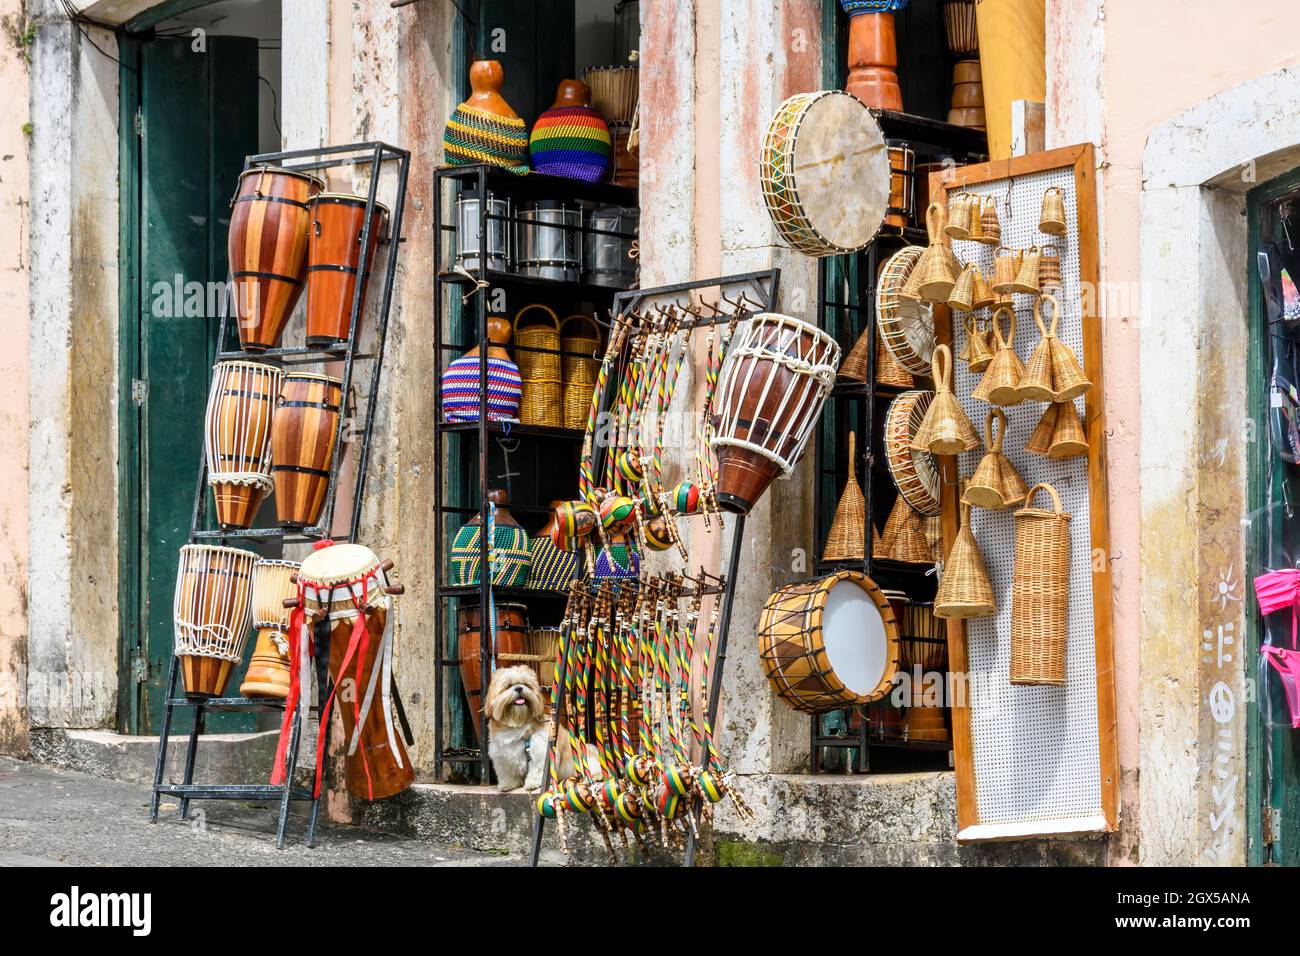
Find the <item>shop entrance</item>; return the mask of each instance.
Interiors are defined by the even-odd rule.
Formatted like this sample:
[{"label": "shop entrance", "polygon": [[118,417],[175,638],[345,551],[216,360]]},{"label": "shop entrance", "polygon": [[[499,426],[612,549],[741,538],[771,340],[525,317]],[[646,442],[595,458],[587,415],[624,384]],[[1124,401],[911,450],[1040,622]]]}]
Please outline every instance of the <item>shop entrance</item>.
[{"label": "shop entrance", "polygon": [[[223,0],[150,24],[133,21],[121,38],[122,265],[120,506],[121,510],[121,730],[132,733],[157,733],[173,643],[172,608],[178,553],[190,530],[205,408],[228,269],[226,247],[230,200],[246,155],[279,148],[278,118],[280,3]],[[209,721],[210,731],[242,731],[256,729],[250,715],[222,714]],[[230,680],[237,689],[243,667]]]},{"label": "shop entrance", "polygon": [[[1294,397],[1300,387],[1300,226],[1300,170],[1256,189],[1249,195],[1251,356],[1248,370],[1252,416],[1259,429],[1253,447],[1250,487],[1253,510],[1247,552],[1251,556],[1248,580],[1268,571],[1300,568],[1300,403]],[[1249,859],[1252,865],[1300,865],[1300,733],[1292,728],[1292,705],[1300,711],[1300,699],[1291,702],[1263,644],[1290,651],[1292,644],[1291,611],[1282,608],[1262,618],[1251,586],[1249,620],[1255,622],[1246,674],[1256,680],[1256,698],[1248,729],[1248,785]]]}]

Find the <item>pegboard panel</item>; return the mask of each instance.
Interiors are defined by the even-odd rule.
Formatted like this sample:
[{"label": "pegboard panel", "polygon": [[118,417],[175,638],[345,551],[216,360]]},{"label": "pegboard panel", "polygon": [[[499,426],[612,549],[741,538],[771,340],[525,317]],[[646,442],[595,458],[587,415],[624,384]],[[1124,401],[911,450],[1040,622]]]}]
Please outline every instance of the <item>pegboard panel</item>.
[{"label": "pegboard panel", "polygon": [[[1015,509],[994,511],[972,508],[972,526],[992,582],[998,609],[996,616],[964,622],[967,705],[955,748],[961,764],[959,840],[1004,839],[1042,834],[1088,832],[1114,829],[1117,773],[1113,763],[1114,719],[1106,545],[1104,469],[1102,463],[1100,344],[1097,318],[1082,315],[1095,283],[1095,219],[1090,147],[1085,160],[1077,148],[1054,153],[1074,156],[1074,162],[1049,164],[1044,154],[956,171],[965,180],[947,188],[996,199],[1004,246],[1017,250],[1052,242],[1059,249],[1062,271],[1058,336],[1082,361],[1095,388],[1073,402],[1093,446],[1089,455],[1058,462],[1023,450],[1047,405],[1037,401],[1003,409],[1008,423],[1003,449],[1030,487],[1042,481],[1054,486],[1071,518],[1070,589],[1066,686],[1060,687],[1016,687],[1009,683],[1012,584],[1015,552]],[[958,361],[953,387],[983,441],[985,417],[993,406],[970,397],[982,377]],[[1015,351],[1026,362],[1041,336],[1032,316],[1036,296],[1015,294]],[[1043,235],[1038,228],[1044,192],[1052,186],[1063,189],[1067,218],[1066,236]],[[954,239],[953,250],[962,262],[974,262],[991,278],[996,247]],[[957,478],[950,459],[945,469],[945,512],[956,515]],[[960,478],[970,478],[984,453],[983,447],[955,459]],[[950,321],[954,355],[967,343],[962,315]],[[1033,504],[1051,508],[1050,497],[1040,492]]]}]

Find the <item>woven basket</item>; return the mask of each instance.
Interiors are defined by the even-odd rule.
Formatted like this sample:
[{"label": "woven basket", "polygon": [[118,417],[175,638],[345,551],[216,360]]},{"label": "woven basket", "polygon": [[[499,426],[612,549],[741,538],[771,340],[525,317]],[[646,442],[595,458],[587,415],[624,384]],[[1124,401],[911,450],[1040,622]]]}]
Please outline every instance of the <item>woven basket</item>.
[{"label": "woven basket", "polygon": [[935,397],[909,447],[914,451],[943,455],[953,455],[979,447],[979,438],[952,390],[952,357],[948,345],[940,345],[935,350],[933,358],[934,379],[936,387]]},{"label": "woven basket", "polygon": [[[520,412],[520,419],[523,424],[556,427],[562,426],[560,349],[561,345],[558,316],[550,307],[540,304],[529,304],[516,314],[514,322],[515,359],[520,371],[523,389]],[[525,324],[525,316],[531,324]],[[540,348],[547,351],[532,351]]]},{"label": "woven basket", "polygon": [[901,364],[881,339],[878,344],[876,358],[876,384],[905,389],[913,388],[914,383],[912,374]]},{"label": "woven basket", "polygon": [[982,271],[977,268],[975,272],[972,305],[973,309],[980,309],[992,307],[996,301],[996,297]]},{"label": "woven basket", "polygon": [[942,520],[940,516],[923,517],[924,532],[929,549],[931,562],[938,564],[943,558],[943,543]]},{"label": "woven basket", "polygon": [[847,354],[841,364],[837,374],[838,379],[866,385],[868,374],[867,361],[869,353],[871,337],[868,330],[864,330]]},{"label": "woven basket", "polygon": [[[1040,483],[1030,490],[1025,507],[1015,513],[1015,563],[1012,588],[1010,683],[1017,685],[1063,685],[1066,681],[1066,656],[1068,644],[1068,620],[1070,553],[1070,515],[1063,511],[1059,495],[1050,484]],[[1049,510],[1031,506],[1039,490],[1047,491],[1054,506]]]},{"label": "woven basket", "polygon": [[919,564],[931,564],[933,560],[926,536],[923,516],[910,506],[901,494],[896,500],[888,518],[881,539],[881,557],[904,563]]},{"label": "woven basket", "polygon": [[[1014,350],[1014,339],[1016,328],[1016,314],[1010,307],[998,307],[992,319],[992,330],[994,337],[994,354],[978,385],[972,393],[972,398],[1003,406],[1015,406],[1023,400],[1019,392],[1019,385],[1025,371],[1024,364]],[[1004,314],[1010,319],[1009,334],[1004,338],[1001,331],[1000,319]]]},{"label": "woven basket", "polygon": [[1050,299],[1050,296],[1042,296],[1034,303],[1033,316],[1040,332],[1040,339],[1030,356],[1018,387],[1018,391],[1022,401],[1053,402],[1055,398],[1054,378],[1052,364],[1052,342],[1055,338],[1059,312],[1054,316],[1050,330],[1044,324],[1041,313],[1041,306],[1044,299]]},{"label": "woven basket", "polygon": [[1059,411],[1065,406],[1057,404],[1048,404],[1045,409],[1037,425],[1023,447],[1026,452],[1046,457],[1051,446]]},{"label": "woven basket", "polygon": [[[865,558],[866,504],[856,475],[856,434],[849,432],[849,457],[848,478],[833,519],[822,558],[826,562],[836,561],[861,560]],[[873,539],[872,548],[873,554],[878,554],[882,545],[873,525],[872,531]]]},{"label": "woven basket", "polygon": [[989,196],[984,204],[981,216],[981,224],[979,241],[987,245],[998,246],[1001,241],[1001,228],[996,209],[996,199]]},{"label": "woven basket", "polygon": [[1041,249],[1041,260],[1039,266],[1039,284],[1044,291],[1060,289],[1063,281],[1059,251],[1058,247],[1053,244],[1045,244]]},{"label": "woven basket", "polygon": [[992,360],[993,352],[989,342],[991,330],[981,326],[981,320],[972,316],[968,326],[967,356],[966,361],[971,372],[976,373],[983,372]]},{"label": "woven basket", "polygon": [[944,229],[944,235],[950,238],[964,240],[969,239],[972,220],[972,209],[975,198],[965,193],[957,193],[949,200],[948,209],[948,221]]},{"label": "woven basket", "polygon": [[997,612],[992,585],[970,523],[970,505],[963,503],[960,508],[961,526],[943,569],[934,604],[934,616],[947,619],[963,619],[989,617]]},{"label": "woven basket", "polygon": [[995,408],[988,412],[985,423],[985,434],[989,449],[977,467],[965,490],[962,501],[968,504],[988,510],[998,510],[1016,506],[1023,503],[1027,489],[1011,461],[1002,451],[1007,425],[1005,413]]},{"label": "woven basket", "polygon": [[1089,446],[1083,427],[1073,403],[1066,402],[1054,405],[1049,407],[1056,409],[1051,436],[1045,457],[1055,460],[1064,460],[1088,454]]},{"label": "woven basket", "polygon": [[560,322],[561,348],[564,354],[560,357],[563,388],[563,427],[571,429],[585,429],[590,408],[593,389],[598,376],[600,359],[594,357],[600,349],[600,331],[593,318],[584,314],[574,314]]},{"label": "woven basket", "polygon": [[[524,587],[527,581],[532,561],[529,536],[516,522],[502,505],[497,509],[491,550],[492,569],[491,584],[503,587]],[[450,549],[451,570],[450,579],[451,586],[464,586],[477,585],[480,579],[481,557],[480,535],[481,529],[480,519],[477,515],[458,530]],[[488,493],[504,505],[504,493],[494,490]]]},{"label": "woven basket", "polygon": [[952,289],[947,304],[949,308],[955,312],[968,313],[974,308],[974,299],[976,280],[979,271],[974,263],[968,263],[962,271]]},{"label": "woven basket", "polygon": [[940,304],[946,304],[958,276],[959,270],[944,233],[947,217],[945,206],[932,201],[927,212],[927,229],[930,239],[930,244],[916,268],[920,273],[917,290],[922,301]]},{"label": "woven basket", "polygon": [[1041,232],[1053,235],[1066,235],[1067,229],[1063,190],[1059,187],[1050,187],[1044,192],[1039,228]]},{"label": "woven basket", "polygon": [[1019,254],[1013,250],[1000,246],[995,253],[993,281],[991,287],[993,292],[1005,296],[1015,291],[1014,287],[1021,263]]},{"label": "woven basket", "polygon": [[1039,266],[1041,259],[1041,252],[1036,245],[1031,247],[1023,253],[1019,270],[1010,291],[1026,294],[1038,295],[1041,291],[1039,281]]}]

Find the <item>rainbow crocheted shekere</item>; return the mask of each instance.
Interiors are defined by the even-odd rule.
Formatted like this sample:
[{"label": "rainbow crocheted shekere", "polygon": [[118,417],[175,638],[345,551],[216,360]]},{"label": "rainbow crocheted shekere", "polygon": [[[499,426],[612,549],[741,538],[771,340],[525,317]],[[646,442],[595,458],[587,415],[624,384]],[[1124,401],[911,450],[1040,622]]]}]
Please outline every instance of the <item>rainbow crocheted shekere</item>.
[{"label": "rainbow crocheted shekere", "polygon": [[533,167],[539,173],[567,177],[589,182],[597,182],[605,178],[610,168],[612,152],[609,129],[598,111],[589,106],[554,107],[541,114],[533,128],[529,144]]},{"label": "rainbow crocheted shekere", "polygon": [[452,166],[486,163],[496,165],[518,174],[529,173],[528,151],[529,143],[526,124],[519,118],[507,118],[462,104],[453,111],[444,133],[445,163]]}]

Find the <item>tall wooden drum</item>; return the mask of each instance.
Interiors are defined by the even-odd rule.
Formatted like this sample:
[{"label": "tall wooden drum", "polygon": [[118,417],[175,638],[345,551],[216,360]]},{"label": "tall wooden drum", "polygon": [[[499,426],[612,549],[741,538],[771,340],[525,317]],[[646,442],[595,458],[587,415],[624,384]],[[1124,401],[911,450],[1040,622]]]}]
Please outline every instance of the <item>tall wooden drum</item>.
[{"label": "tall wooden drum", "polygon": [[[482,619],[478,605],[460,608],[457,614],[458,650],[461,676],[471,716],[471,725],[476,740],[481,739],[481,726],[483,707],[482,691],[485,683],[480,659]],[[496,655],[528,654],[529,645],[528,611],[526,605],[518,604],[497,603],[495,607],[496,623]],[[509,661],[501,661],[499,666],[509,666]]]},{"label": "tall wooden drum", "polygon": [[864,573],[843,570],[826,578],[790,585],[772,593],[761,612],[758,637],[761,662],[774,691],[792,707],[806,713],[815,714],[879,700],[889,693],[899,666],[899,637],[893,611],[884,593]]},{"label": "tall wooden drum", "polygon": [[[333,193],[319,193],[313,202],[308,247],[306,325],[306,342],[310,347],[342,352],[348,347],[352,305],[358,283],[366,202],[365,197]],[[358,331],[364,311],[368,282],[374,267],[378,244],[386,239],[389,210],[382,204],[376,202],[372,210],[368,240],[365,273],[360,276],[361,292]]]},{"label": "tall wooden drum", "polygon": [[285,600],[296,596],[294,577],[300,567],[300,563],[283,560],[260,559],[254,565],[252,591],[252,624],[257,633],[253,652],[240,691],[244,697],[284,698],[288,696],[290,683],[288,631],[291,611],[283,605]]},{"label": "tall wooden drum", "polygon": [[334,460],[342,398],[342,383],[338,379],[311,373],[290,372],[284,376],[271,428],[271,442],[277,521],[284,527],[305,527],[315,525],[320,519],[324,507]]},{"label": "tall wooden drum", "polygon": [[256,554],[240,549],[214,546],[186,545],[181,548],[174,600],[174,640],[186,694],[195,697],[221,697],[234,668],[242,659],[249,623],[252,578]]},{"label": "tall wooden drum", "polygon": [[302,292],[305,280],[311,200],[325,188],[324,182],[309,174],[271,167],[259,167],[242,172],[232,204],[228,248],[241,348],[251,352],[276,347]]},{"label": "tall wooden drum", "polygon": [[263,363],[227,360],[215,366],[205,417],[205,450],[209,480],[214,496],[218,523],[224,528],[247,528],[252,525],[263,499],[272,487],[271,464],[271,430],[274,405],[282,379],[282,370]]},{"label": "tall wooden drum", "polygon": [[719,467],[716,494],[719,506],[734,513],[747,514],[778,474],[788,474],[799,460],[816,423],[824,401],[833,386],[840,358],[840,348],[831,336],[811,324],[777,313],[760,313],[740,325],[725,360],[715,398],[711,447],[716,453]]}]

